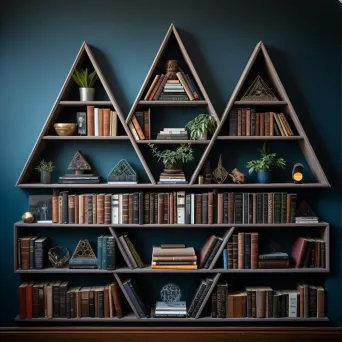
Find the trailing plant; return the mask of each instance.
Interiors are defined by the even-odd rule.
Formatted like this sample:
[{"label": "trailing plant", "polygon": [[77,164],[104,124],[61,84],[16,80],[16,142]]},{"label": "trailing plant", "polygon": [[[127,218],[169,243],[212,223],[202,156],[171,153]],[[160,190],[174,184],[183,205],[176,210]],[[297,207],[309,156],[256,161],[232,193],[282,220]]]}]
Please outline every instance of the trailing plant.
[{"label": "trailing plant", "polygon": [[180,145],[176,150],[172,150],[168,149],[161,151],[156,148],[152,143],[147,145],[151,148],[153,157],[158,159],[158,161],[162,160],[166,169],[180,169],[182,166],[182,164],[192,161],[194,159],[193,154],[193,150],[190,146],[190,144],[184,145],[186,144]]},{"label": "trailing plant", "polygon": [[84,88],[93,88],[93,87],[98,76],[97,75],[95,70],[89,74],[88,75],[88,70],[87,68],[85,69],[81,69],[77,70],[77,68],[72,75],[72,77],[75,82],[79,87]]},{"label": "trailing plant", "polygon": [[273,166],[280,167],[278,168],[284,169],[286,165],[286,161],[282,158],[281,157],[277,158],[276,153],[269,153],[267,150],[266,144],[265,142],[260,150],[261,155],[261,159],[249,161],[246,165],[246,166],[249,170],[250,175],[251,174],[255,171],[270,171]]},{"label": "trailing plant", "polygon": [[53,171],[55,167],[51,161],[49,162],[45,162],[43,159],[37,166],[35,169],[39,172],[49,172],[49,173],[53,172]]},{"label": "trailing plant", "polygon": [[217,123],[215,119],[212,115],[208,114],[200,114],[192,120],[187,123],[186,127],[190,133],[190,136],[191,140],[196,140],[200,139],[202,135],[206,132],[210,134],[214,133],[215,129],[216,129]]}]

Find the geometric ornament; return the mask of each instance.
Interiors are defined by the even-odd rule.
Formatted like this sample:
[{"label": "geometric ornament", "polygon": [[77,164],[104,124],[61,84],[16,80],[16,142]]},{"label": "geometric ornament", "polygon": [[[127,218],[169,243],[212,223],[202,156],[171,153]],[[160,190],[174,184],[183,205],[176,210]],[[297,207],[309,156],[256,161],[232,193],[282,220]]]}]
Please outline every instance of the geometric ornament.
[{"label": "geometric ornament", "polygon": [[271,90],[262,78],[258,75],[254,81],[243,96],[241,100],[244,101],[278,101],[278,99]]},{"label": "geometric ornament", "polygon": [[167,304],[170,304],[178,302],[181,298],[182,293],[180,287],[177,285],[173,283],[169,283],[165,285],[164,285],[161,290],[160,293],[162,301]]},{"label": "geometric ornament", "polygon": [[136,172],[134,170],[130,165],[125,159],[121,159],[111,171],[109,174],[107,179],[108,183],[111,182],[136,182],[138,181]]},{"label": "geometric ornament", "polygon": [[91,168],[90,164],[89,164],[81,153],[80,151],[77,151],[73,158],[68,167],[68,170],[91,170]]},{"label": "geometric ornament", "polygon": [[228,173],[224,167],[223,168],[222,161],[222,155],[220,154],[219,160],[217,168],[213,171],[213,176],[216,183],[221,184],[225,181],[228,175]]},{"label": "geometric ornament", "polygon": [[81,239],[78,243],[78,244],[72,256],[72,258],[96,258],[95,252],[93,250],[88,240],[86,239]]},{"label": "geometric ornament", "polygon": [[296,217],[305,217],[309,218],[317,217],[316,213],[313,211],[306,200],[303,200],[297,209],[296,213]]}]

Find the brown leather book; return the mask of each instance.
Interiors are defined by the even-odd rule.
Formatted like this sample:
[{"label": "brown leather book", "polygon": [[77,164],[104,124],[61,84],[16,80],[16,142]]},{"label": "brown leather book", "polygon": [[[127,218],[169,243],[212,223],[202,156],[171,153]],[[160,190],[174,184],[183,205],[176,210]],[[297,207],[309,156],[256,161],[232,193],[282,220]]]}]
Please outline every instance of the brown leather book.
[{"label": "brown leather book", "polygon": [[153,100],[158,100],[161,93],[167,80],[168,76],[166,75],[161,75],[161,82],[159,84],[157,89],[156,90],[156,91],[153,96]]},{"label": "brown leather book", "polygon": [[99,136],[104,136],[104,112],[102,108],[100,108],[98,112],[98,118],[99,132]]},{"label": "brown leather book", "polygon": [[150,126],[149,109],[148,111],[144,111],[143,117],[144,119],[144,135],[146,139],[150,139]]},{"label": "brown leather book", "polygon": [[241,136],[242,134],[242,110],[240,109],[238,109],[238,136]]},{"label": "brown leather book", "polygon": [[270,114],[271,113],[267,112],[265,114],[265,136],[270,136]]},{"label": "brown leather book", "polygon": [[104,287],[104,318],[109,318],[109,287],[108,285]]},{"label": "brown leather book", "polygon": [[88,208],[88,202],[89,204],[88,198],[88,194],[85,194],[83,200],[84,198],[84,224],[88,224],[89,223]]},{"label": "brown leather book", "polygon": [[242,136],[246,136],[246,109],[242,109],[241,112],[241,134]]},{"label": "brown leather book", "polygon": [[148,101],[154,89],[154,88],[158,82],[158,81],[160,77],[160,75],[156,75],[151,84],[150,87],[147,92],[144,98],[145,101]]},{"label": "brown leather book", "polygon": [[161,244],[160,247],[164,249],[180,248],[184,248],[186,247],[185,244]]},{"label": "brown leather book", "polygon": [[75,217],[74,215],[75,224],[79,224],[79,195],[75,195]]},{"label": "brown leather book", "polygon": [[60,193],[58,200],[59,198],[58,205],[58,213],[59,217],[58,219],[58,223],[62,223],[63,219],[62,221],[63,205],[63,198],[61,194]]},{"label": "brown leather book", "polygon": [[315,242],[314,240],[315,246],[315,268],[319,268],[321,267],[320,264],[321,264],[320,259],[321,250],[320,249],[320,242],[321,241],[317,240]]},{"label": "brown leather book", "polygon": [[84,224],[84,195],[82,194],[83,195],[79,195],[79,224]]},{"label": "brown leather book", "polygon": [[274,116],[272,112],[269,113],[270,130],[270,136],[274,136]]},{"label": "brown leather book", "polygon": [[289,260],[263,260],[258,262],[258,265],[260,269],[281,269],[288,268],[289,266]]},{"label": "brown leather book", "polygon": [[128,224],[129,220],[129,203],[128,194],[123,194],[122,197],[122,224]]},{"label": "brown leather book", "polygon": [[167,193],[164,194],[164,199],[163,204],[164,202],[163,215],[163,222],[164,224],[168,224],[169,222],[169,194]]},{"label": "brown leather book", "polygon": [[317,316],[318,318],[322,318],[325,317],[325,291],[323,287],[319,286],[317,288],[316,286],[317,294]]},{"label": "brown leather book", "polygon": [[164,74],[161,74],[151,93],[148,99],[148,101],[152,101],[154,97],[154,96],[159,88],[160,85],[164,77]]},{"label": "brown leather book", "polygon": [[28,282],[26,288],[26,296],[25,294],[26,302],[26,318],[33,318],[33,305],[32,301],[33,291],[33,286],[34,282]]},{"label": "brown leather book", "polygon": [[90,288],[88,287],[82,287],[80,291],[81,307],[81,317],[90,317],[89,310],[89,292]]},{"label": "brown leather book", "polygon": [[109,317],[112,318],[115,316],[115,312],[114,301],[112,297],[112,288],[113,284],[111,284],[107,287],[109,288],[108,294],[109,298],[108,300],[109,304]]},{"label": "brown leather book", "polygon": [[245,248],[244,235],[246,235],[242,232],[239,232],[238,235],[238,269],[244,269],[245,267]]},{"label": "brown leather book", "polygon": [[258,246],[259,234],[257,233],[251,233],[251,269],[257,269],[258,267],[258,260],[259,254],[258,250],[259,250]]},{"label": "brown leather book", "polygon": [[26,270],[30,268],[30,238],[32,237],[22,237],[21,240],[21,268],[24,270]]},{"label": "brown leather book", "polygon": [[266,318],[266,291],[261,289],[256,291],[256,312],[257,318]]},{"label": "brown leather book", "polygon": [[112,195],[110,194],[106,194],[104,197],[104,224],[111,224],[112,212],[111,214],[112,204]]},{"label": "brown leather book", "polygon": [[111,113],[110,108],[104,108],[103,111],[103,136],[110,136],[110,123]]},{"label": "brown leather book", "polygon": [[68,223],[70,224],[74,224],[75,222],[75,195],[68,195]]},{"label": "brown leather book", "polygon": [[190,101],[194,100],[194,98],[193,93],[192,93],[190,88],[187,82],[183,76],[184,75],[180,72],[177,72],[177,77],[182,85],[186,93],[189,98]]},{"label": "brown leather book", "polygon": [[201,224],[202,222],[202,194],[195,194],[195,224]]},{"label": "brown leather book", "polygon": [[27,318],[26,305],[26,289],[27,283],[22,283],[18,288],[19,307],[19,318],[21,319],[25,319]]},{"label": "brown leather book", "polygon": [[164,220],[164,194],[162,193],[158,193],[158,224],[163,224]]},{"label": "brown leather book", "polygon": [[95,132],[94,121],[94,106],[87,106],[87,135],[90,136],[94,136]]},{"label": "brown leather book", "polygon": [[246,110],[246,136],[251,136],[251,111],[248,107]]},{"label": "brown leather book", "polygon": [[217,237],[215,235],[211,235],[207,240],[203,246],[200,253],[199,260],[199,268],[203,268],[213,250],[215,246],[217,241]]},{"label": "brown leather book", "polygon": [[177,206],[177,193],[175,192],[173,192],[173,196],[174,200],[173,203],[174,207],[173,212],[174,218],[173,220],[175,225],[176,224],[178,223]]},{"label": "brown leather book", "polygon": [[260,116],[260,121],[259,126],[260,132],[260,136],[265,136],[265,113],[261,113],[259,114]]},{"label": "brown leather book", "polygon": [[253,224],[256,224],[257,222],[257,194],[255,193],[254,192],[252,196],[253,200]]},{"label": "brown leather book", "polygon": [[255,135],[258,136],[260,136],[260,117],[259,113],[256,113],[256,118],[255,123],[256,131]]},{"label": "brown leather book", "polygon": [[301,238],[297,238],[292,248],[291,256],[293,261],[294,261],[295,265],[296,268],[300,268],[303,267],[304,262],[308,247],[308,239],[306,239],[299,237]]},{"label": "brown leather book", "polygon": [[133,194],[131,193],[129,194],[128,195],[128,222],[129,224],[133,224]]},{"label": "brown leather book", "polygon": [[233,224],[234,222],[234,194],[233,192],[229,192],[228,195],[228,224]]},{"label": "brown leather book", "polygon": [[52,219],[53,223],[58,223],[59,221],[59,191],[54,189],[53,191],[52,200]]},{"label": "brown leather book", "polygon": [[97,210],[97,223],[100,224],[104,224],[104,204],[105,194],[99,194],[95,197],[97,198],[96,202],[97,202],[96,206]]},{"label": "brown leather book", "polygon": [[213,205],[214,200],[214,196],[213,192],[208,192],[208,224],[212,224],[214,223],[213,220],[214,216],[213,209],[214,209]]},{"label": "brown leather book", "polygon": [[232,242],[228,242],[227,246],[228,256],[228,269],[233,269],[233,244]]},{"label": "brown leather book", "polygon": [[156,262],[166,262],[170,261],[177,262],[175,261],[184,262],[196,262],[197,260],[197,256],[195,255],[191,256],[153,256],[153,261]]},{"label": "brown leather book", "polygon": [[133,114],[132,117],[131,121],[132,121],[134,127],[138,135],[141,140],[145,140],[145,136],[143,132],[142,128],[139,123],[137,119],[136,118],[135,114]]},{"label": "brown leather book", "polygon": [[285,128],[288,135],[289,136],[293,136],[294,134],[292,130],[291,129],[290,125],[289,125],[287,120],[284,114],[282,113],[278,115],[280,116],[279,117]]},{"label": "brown leather book", "polygon": [[227,318],[245,318],[246,316],[246,305],[247,293],[245,292],[234,292],[230,294],[229,294],[227,298],[226,304],[227,304],[226,312]]},{"label": "brown leather book", "polygon": [[121,302],[118,285],[117,283],[113,283],[111,289],[112,298],[114,303],[115,311],[118,318],[122,318],[123,316],[122,311]]},{"label": "brown leather book", "polygon": [[170,212],[169,216],[170,222],[168,223],[173,224],[174,224],[174,198],[173,193],[169,193],[169,208]]},{"label": "brown leather book", "polygon": [[217,196],[217,224],[223,224],[224,211],[223,210],[223,193],[218,193]]},{"label": "brown leather book", "polygon": [[232,236],[233,252],[233,269],[238,269],[238,236],[239,235],[235,234]]},{"label": "brown leather book", "polygon": [[75,318],[81,318],[82,313],[82,309],[81,292],[81,287],[77,287],[79,288],[75,288],[75,303],[76,313]]},{"label": "brown leather book", "polygon": [[95,194],[94,193],[92,198],[93,206],[93,224],[97,224],[97,195]]},{"label": "brown leather book", "polygon": [[274,204],[273,197],[273,193],[268,193],[268,224],[273,224],[273,217],[274,209],[273,202]]}]

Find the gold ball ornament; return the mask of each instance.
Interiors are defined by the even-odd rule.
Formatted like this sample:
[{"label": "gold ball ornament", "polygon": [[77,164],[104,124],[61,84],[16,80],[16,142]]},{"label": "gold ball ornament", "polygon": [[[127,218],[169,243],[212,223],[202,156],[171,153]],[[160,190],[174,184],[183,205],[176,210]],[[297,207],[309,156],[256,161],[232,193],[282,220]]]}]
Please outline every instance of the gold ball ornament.
[{"label": "gold ball ornament", "polygon": [[30,212],[25,212],[22,216],[22,221],[25,223],[32,223],[34,221],[34,217],[32,213]]}]

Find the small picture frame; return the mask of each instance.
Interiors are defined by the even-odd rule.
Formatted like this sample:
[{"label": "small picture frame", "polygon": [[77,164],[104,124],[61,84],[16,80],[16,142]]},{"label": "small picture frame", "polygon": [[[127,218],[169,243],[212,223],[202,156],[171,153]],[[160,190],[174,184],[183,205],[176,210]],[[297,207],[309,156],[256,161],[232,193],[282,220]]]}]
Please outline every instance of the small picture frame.
[{"label": "small picture frame", "polygon": [[86,135],[87,133],[87,126],[86,113],[84,112],[77,112],[77,120],[78,134],[81,135]]}]

